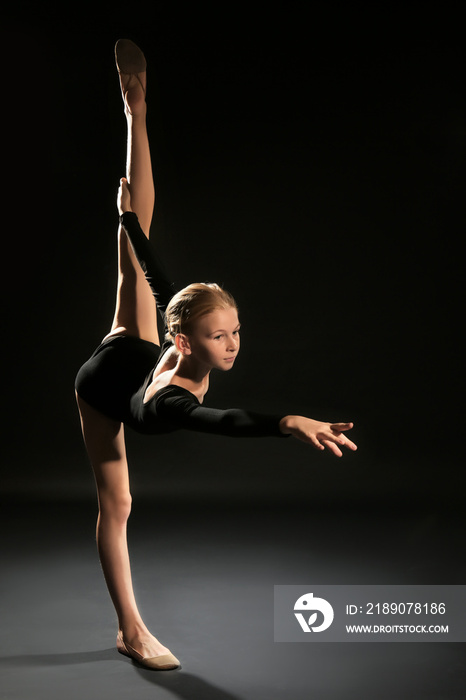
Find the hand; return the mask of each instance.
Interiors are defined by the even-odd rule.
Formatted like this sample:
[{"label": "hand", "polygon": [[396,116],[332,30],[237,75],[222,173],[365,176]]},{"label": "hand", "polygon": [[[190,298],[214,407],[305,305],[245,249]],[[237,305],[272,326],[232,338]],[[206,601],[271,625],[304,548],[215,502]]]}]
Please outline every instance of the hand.
[{"label": "hand", "polygon": [[126,178],[121,178],[119,190],[118,189],[117,205],[120,216],[126,212],[132,211],[131,206],[131,196],[128,182]]},{"label": "hand", "polygon": [[344,446],[354,451],[358,448],[356,445],[343,434],[353,427],[353,423],[334,423],[334,424],[318,421],[301,416],[294,416],[290,415],[284,417],[280,422],[280,429],[282,433],[289,434],[298,439],[313,446],[320,451],[326,448],[338,457],[343,456],[339,446]]}]

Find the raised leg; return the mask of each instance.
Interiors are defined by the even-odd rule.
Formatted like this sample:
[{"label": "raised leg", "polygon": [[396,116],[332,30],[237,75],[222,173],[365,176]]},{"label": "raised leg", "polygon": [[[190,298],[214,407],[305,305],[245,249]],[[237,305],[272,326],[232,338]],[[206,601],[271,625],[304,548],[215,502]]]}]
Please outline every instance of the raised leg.
[{"label": "raised leg", "polygon": [[[146,75],[144,55],[131,42],[121,41],[116,46],[117,65],[119,72],[127,126],[127,146],[126,175],[131,191],[131,205],[146,236],[148,237],[154,208],[155,196],[151,159],[146,123]],[[119,272],[115,313],[110,335],[121,334],[130,334],[158,344],[159,340],[157,325],[155,302],[143,273],[135,258],[125,233],[120,226],[118,234]]]}]

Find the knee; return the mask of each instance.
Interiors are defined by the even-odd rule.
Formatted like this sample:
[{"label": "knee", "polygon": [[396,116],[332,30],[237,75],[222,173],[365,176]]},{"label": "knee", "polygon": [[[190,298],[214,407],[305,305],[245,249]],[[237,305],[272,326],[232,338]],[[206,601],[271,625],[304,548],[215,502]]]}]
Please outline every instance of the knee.
[{"label": "knee", "polygon": [[122,525],[125,525],[129,518],[131,512],[132,500],[131,494],[129,493],[114,495],[116,494],[101,494],[99,500],[99,505],[100,517],[111,519]]}]

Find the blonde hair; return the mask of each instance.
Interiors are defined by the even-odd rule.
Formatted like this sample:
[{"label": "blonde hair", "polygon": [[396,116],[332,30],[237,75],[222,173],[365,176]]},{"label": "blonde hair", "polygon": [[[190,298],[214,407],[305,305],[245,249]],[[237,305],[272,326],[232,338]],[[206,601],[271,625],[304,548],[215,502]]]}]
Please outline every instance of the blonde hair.
[{"label": "blonde hair", "polygon": [[237,305],[232,295],[215,283],[193,283],[176,293],[169,302],[165,312],[165,318],[167,331],[165,339],[174,341],[175,336],[180,333],[187,334],[191,332],[196,321],[203,316],[215,310],[232,308],[237,309]]}]

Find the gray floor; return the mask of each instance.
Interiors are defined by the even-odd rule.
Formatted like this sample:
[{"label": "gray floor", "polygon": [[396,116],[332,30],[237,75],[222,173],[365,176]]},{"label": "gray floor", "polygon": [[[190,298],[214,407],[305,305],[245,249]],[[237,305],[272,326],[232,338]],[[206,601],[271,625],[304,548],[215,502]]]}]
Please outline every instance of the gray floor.
[{"label": "gray floor", "polygon": [[16,502],[4,505],[1,614],[1,700],[124,698],[171,700],[280,700],[393,698],[404,699],[455,699],[465,698],[464,645],[447,643],[398,643],[294,644],[273,642],[273,584],[310,583],[331,584],[464,583],[464,569],[458,558],[465,537],[459,514],[436,508],[404,509],[324,506],[313,510],[299,505],[278,508],[271,503],[247,507],[176,503],[163,507],[156,502],[136,504],[131,523],[130,535],[136,594],[144,615],[155,634],[182,659],[181,671],[161,673],[146,671],[115,651],[115,620],[102,577],[94,546],[94,504],[89,502],[65,504]]}]

